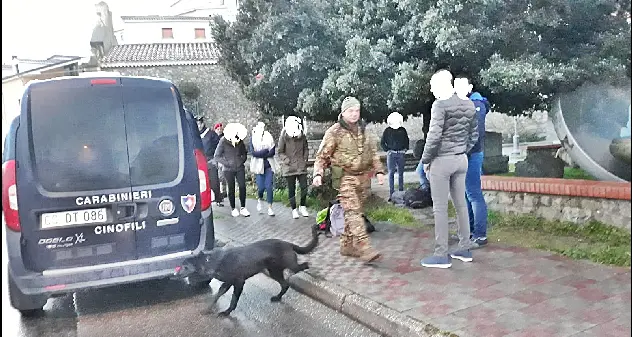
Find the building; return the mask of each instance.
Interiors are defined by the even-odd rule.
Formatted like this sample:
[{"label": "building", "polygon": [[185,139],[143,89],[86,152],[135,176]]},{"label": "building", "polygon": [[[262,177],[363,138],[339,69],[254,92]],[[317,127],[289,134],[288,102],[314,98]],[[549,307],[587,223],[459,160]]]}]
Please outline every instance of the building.
[{"label": "building", "polygon": [[211,41],[209,29],[209,17],[185,16],[169,16],[150,15],[146,16],[121,16],[124,27],[120,35],[120,43],[125,44],[160,43],[181,43],[204,42]]},{"label": "building", "polygon": [[[255,125],[260,114],[255,104],[247,99],[239,87],[218,64],[218,53],[212,41],[209,29],[210,18],[205,14],[230,8],[236,12],[236,1],[232,0],[233,8],[227,2],[182,0],[176,2],[169,8],[170,14],[135,16],[122,16],[123,25],[122,30],[115,30],[111,27],[103,27],[98,23],[94,31],[108,32],[104,35],[94,34],[91,43],[93,55],[102,70],[117,72],[124,75],[159,77],[171,80],[177,86],[185,82],[194,83],[200,90],[200,96],[196,99],[185,99],[185,104],[194,114],[207,116],[209,123],[222,122],[240,122],[250,127]],[[111,25],[111,14],[105,4],[96,8],[105,25]],[[116,44],[106,42],[118,36],[123,38]]]},{"label": "building", "polygon": [[43,60],[21,59],[16,56],[13,56],[11,65],[2,64],[2,115],[3,145],[5,133],[11,122],[20,112],[20,105],[25,86],[30,81],[48,79],[63,76],[67,76],[78,75],[79,69],[79,65],[85,61],[82,57],[76,56],[55,55]]}]

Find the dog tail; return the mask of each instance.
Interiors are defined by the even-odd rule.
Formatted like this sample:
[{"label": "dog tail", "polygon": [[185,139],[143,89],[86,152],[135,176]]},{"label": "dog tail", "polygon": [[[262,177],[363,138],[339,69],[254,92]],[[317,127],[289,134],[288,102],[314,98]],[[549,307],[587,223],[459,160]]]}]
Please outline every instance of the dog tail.
[{"label": "dog tail", "polygon": [[318,238],[319,234],[318,231],[319,229],[317,225],[313,225],[311,229],[312,233],[312,238],[310,242],[304,247],[301,247],[293,244],[292,247],[294,251],[298,254],[302,254],[301,255],[310,253],[312,251],[317,247],[318,243]]}]

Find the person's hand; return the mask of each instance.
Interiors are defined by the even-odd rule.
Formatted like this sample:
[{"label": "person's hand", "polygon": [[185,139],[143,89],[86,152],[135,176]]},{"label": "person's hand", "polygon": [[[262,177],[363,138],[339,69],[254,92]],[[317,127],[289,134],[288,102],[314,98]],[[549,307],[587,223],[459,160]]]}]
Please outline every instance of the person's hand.
[{"label": "person's hand", "polygon": [[384,183],[385,177],[384,179],[384,174],[380,173],[377,173],[376,176],[377,180],[379,185],[383,185]]},{"label": "person's hand", "polygon": [[423,166],[425,174],[426,173],[428,173],[430,169],[430,164],[424,164]]},{"label": "person's hand", "polygon": [[312,184],[314,185],[312,186],[318,187],[322,185],[322,177],[319,175],[315,175],[317,176],[314,176]]}]

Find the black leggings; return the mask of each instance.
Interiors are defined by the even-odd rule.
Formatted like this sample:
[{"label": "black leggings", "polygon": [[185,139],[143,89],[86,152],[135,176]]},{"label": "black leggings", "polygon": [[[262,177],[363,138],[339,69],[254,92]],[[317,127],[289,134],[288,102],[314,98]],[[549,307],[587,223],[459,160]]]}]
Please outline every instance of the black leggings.
[{"label": "black leggings", "polygon": [[245,169],[242,169],[236,172],[224,171],[225,178],[227,182],[228,192],[228,196],[231,209],[235,209],[235,181],[237,182],[239,190],[239,198],[241,207],[246,207],[246,190],[245,173]]},{"label": "black leggings", "polygon": [[215,196],[214,201],[219,202],[221,202],[223,199],[220,187],[220,183],[218,169],[216,165],[214,165],[210,162],[208,163],[209,173],[209,177],[211,188]]},{"label": "black leggings", "polygon": [[295,195],[296,189],[296,179],[299,183],[300,193],[300,206],[306,206],[307,190],[307,174],[302,174],[300,175],[295,175],[286,177],[288,189],[288,195],[290,203],[292,210],[297,208]]}]

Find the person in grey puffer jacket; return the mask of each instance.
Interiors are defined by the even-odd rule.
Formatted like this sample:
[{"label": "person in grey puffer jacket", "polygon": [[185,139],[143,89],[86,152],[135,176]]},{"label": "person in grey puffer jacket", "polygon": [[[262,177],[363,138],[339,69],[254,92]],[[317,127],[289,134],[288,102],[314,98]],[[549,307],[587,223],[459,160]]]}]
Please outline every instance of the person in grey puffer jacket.
[{"label": "person in grey puffer jacket", "polygon": [[[424,267],[447,268],[451,267],[451,257],[466,262],[472,261],[472,255],[470,249],[470,229],[467,204],[465,198],[465,179],[468,166],[467,154],[477,142],[478,138],[477,119],[474,103],[467,97],[460,97],[456,95],[452,82],[453,76],[448,70],[440,70],[432,76],[430,82],[431,90],[436,99],[432,106],[430,124],[421,161],[424,166],[424,170],[429,178],[435,219],[435,244],[434,255],[423,259],[421,263]],[[459,243],[459,250],[448,256],[448,200],[450,196],[457,213]]]}]

